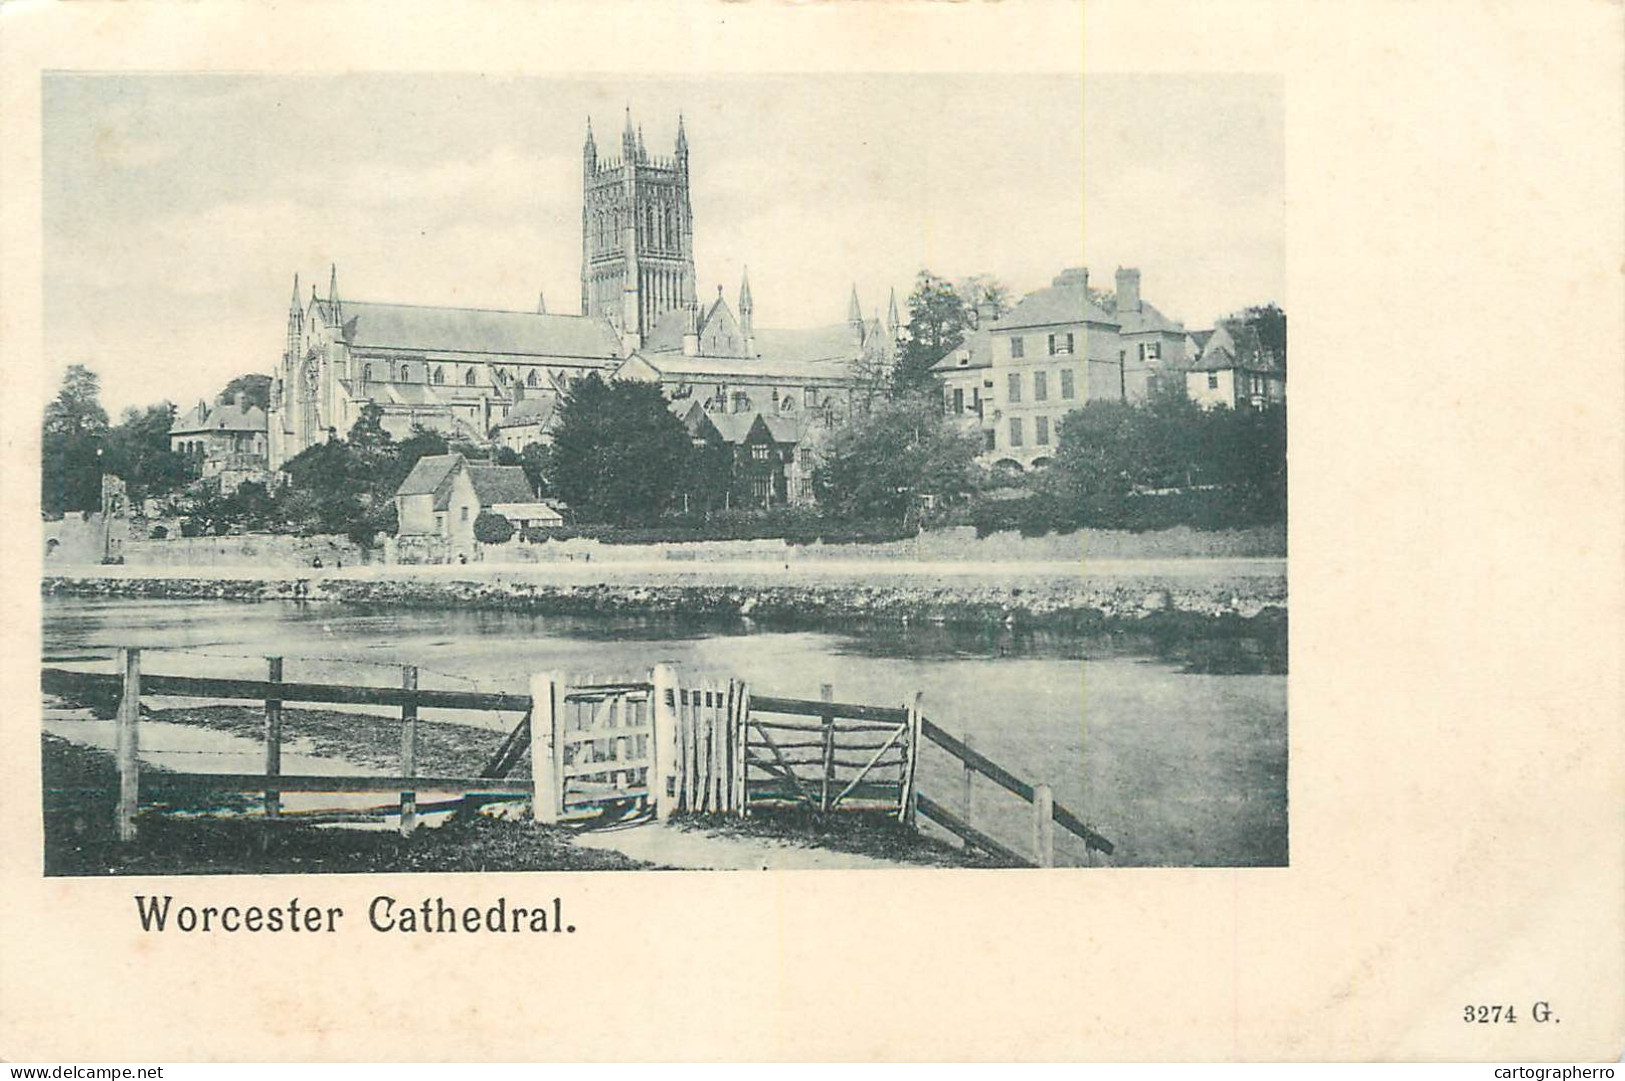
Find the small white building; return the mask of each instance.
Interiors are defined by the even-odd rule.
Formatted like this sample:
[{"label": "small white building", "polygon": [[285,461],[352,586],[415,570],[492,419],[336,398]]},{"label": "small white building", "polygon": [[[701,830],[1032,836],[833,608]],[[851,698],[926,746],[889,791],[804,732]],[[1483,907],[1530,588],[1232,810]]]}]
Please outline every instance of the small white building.
[{"label": "small white building", "polygon": [[1185,375],[1187,397],[1205,409],[1220,407],[1261,409],[1285,402],[1286,374],[1270,351],[1263,348],[1255,328],[1241,323],[1221,323],[1208,335],[1200,358]]}]

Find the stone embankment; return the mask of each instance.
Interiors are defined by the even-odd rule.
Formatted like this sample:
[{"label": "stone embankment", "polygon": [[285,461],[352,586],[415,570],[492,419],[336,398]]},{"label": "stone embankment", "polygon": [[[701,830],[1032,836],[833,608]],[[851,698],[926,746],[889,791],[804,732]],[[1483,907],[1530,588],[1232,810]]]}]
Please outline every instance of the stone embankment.
[{"label": "stone embankment", "polygon": [[1101,575],[1014,573],[1004,576],[947,577],[928,574],[781,580],[758,574],[720,582],[716,566],[704,579],[670,574],[605,574],[606,580],[554,580],[495,573],[448,574],[218,575],[85,573],[48,575],[41,582],[46,595],[267,601],[286,600],[414,607],[494,609],[569,615],[679,615],[687,618],[750,619],[781,625],[835,625],[854,621],[1104,629],[1125,623],[1234,621],[1284,622],[1287,600],[1285,574],[1246,573],[1220,564],[1209,573],[1147,571]]}]

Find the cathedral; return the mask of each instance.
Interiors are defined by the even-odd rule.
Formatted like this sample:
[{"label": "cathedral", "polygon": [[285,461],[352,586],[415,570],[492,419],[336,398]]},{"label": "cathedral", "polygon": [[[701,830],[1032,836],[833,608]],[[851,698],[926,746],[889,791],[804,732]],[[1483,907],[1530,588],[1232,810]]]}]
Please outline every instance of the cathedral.
[{"label": "cathedral", "polygon": [[747,275],[742,273],[736,309],[721,294],[702,304],[696,286],[687,131],[679,117],[673,155],[651,155],[628,110],[618,157],[600,157],[589,119],[583,150],[580,314],[550,314],[541,296],[532,312],[345,300],[334,265],[325,294],[302,295],[296,274],[281,359],[273,378],[267,429],[272,470],[315,443],[346,434],[367,405],[380,406],[383,426],[398,440],[421,428],[476,445],[497,442],[503,424],[552,413],[541,406],[567,393],[571,382],[595,371],[608,377],[657,381],[674,401],[692,398],[708,412],[761,413],[829,426],[850,410],[862,386],[862,374],[891,359],[900,327],[893,296],[885,325],[877,313],[865,320],[854,288],[844,321],[814,328],[758,328]]}]

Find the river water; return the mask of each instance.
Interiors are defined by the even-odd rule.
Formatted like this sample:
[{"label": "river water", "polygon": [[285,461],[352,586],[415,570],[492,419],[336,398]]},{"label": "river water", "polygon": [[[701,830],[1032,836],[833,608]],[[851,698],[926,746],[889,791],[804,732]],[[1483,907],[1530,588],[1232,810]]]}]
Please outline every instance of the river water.
[{"label": "river water", "polygon": [[[1137,637],[1085,638],[1052,634],[894,627],[812,631],[767,629],[743,619],[726,623],[548,616],[490,611],[377,608],[306,603],[45,598],[44,655],[52,663],[107,658],[120,646],[142,647],[145,672],[264,677],[264,655],[285,656],[285,679],[399,685],[398,664],[417,664],[422,687],[526,691],[529,672],[559,670],[641,678],[656,661],[675,661],[687,672],[738,676],[760,694],[817,699],[821,683],[833,683],[838,700],[901,706],[923,690],[926,716],[1022,777],[1051,784],[1058,800],[1116,843],[1115,866],[1255,866],[1287,863],[1287,687],[1282,644],[1226,640],[1218,650],[1187,641],[1174,648]],[[1027,848],[1026,804],[979,777],[972,798],[976,824],[1021,849]],[[928,744],[920,760],[920,790],[953,809],[960,805],[961,774],[954,762]],[[1081,864],[1082,848],[1057,829],[1058,861]],[[516,717],[488,719],[510,727]]]}]

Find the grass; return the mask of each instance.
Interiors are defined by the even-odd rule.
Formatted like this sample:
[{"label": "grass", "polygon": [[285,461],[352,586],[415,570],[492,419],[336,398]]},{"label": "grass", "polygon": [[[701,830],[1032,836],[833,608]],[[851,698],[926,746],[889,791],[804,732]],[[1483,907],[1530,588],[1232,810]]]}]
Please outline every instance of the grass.
[{"label": "grass", "polygon": [[[616,853],[576,847],[569,831],[528,822],[501,821],[481,816],[455,819],[437,828],[421,828],[408,839],[393,831],[344,829],[203,813],[244,808],[251,796],[205,797],[193,803],[173,802],[138,815],[138,840],[127,845],[117,842],[113,828],[118,776],[111,755],[43,734],[44,872],[51,876],[609,870],[647,869],[652,866]],[[163,772],[144,765],[143,772]]]}]

